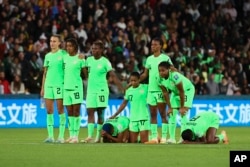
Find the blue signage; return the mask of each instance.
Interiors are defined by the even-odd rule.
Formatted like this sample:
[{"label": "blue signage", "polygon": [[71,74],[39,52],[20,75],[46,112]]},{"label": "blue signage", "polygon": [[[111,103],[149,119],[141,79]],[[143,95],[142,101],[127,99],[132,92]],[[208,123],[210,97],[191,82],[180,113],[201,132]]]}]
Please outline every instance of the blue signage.
[{"label": "blue signage", "polygon": [[[40,106],[40,99],[0,99],[0,128],[39,128],[46,127],[46,110]],[[200,112],[207,111],[211,111],[215,112],[219,115],[220,119],[220,126],[250,126],[250,101],[246,99],[242,100],[228,100],[218,99],[195,99],[193,103],[193,107],[188,113],[189,118],[195,115]],[[104,118],[107,119],[113,114],[115,113],[122,101],[123,100],[115,100],[113,99],[109,101],[109,104],[105,111]],[[86,106],[84,101],[81,107],[81,127],[87,127],[87,119]],[[55,127],[58,127],[58,116],[56,110],[56,104],[54,118]],[[121,115],[125,116],[129,116],[129,106],[127,106],[121,114]],[[158,114],[158,125],[161,126],[161,120]],[[179,123],[180,117],[178,117],[178,125]]]}]

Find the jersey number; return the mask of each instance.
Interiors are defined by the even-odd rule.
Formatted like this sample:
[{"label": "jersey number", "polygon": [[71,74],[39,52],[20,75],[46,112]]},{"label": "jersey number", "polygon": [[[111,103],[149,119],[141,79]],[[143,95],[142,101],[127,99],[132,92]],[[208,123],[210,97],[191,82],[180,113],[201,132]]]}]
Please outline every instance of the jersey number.
[{"label": "jersey number", "polygon": [[192,118],[191,117],[190,121],[195,121],[199,118],[201,117],[199,116],[197,116]]},{"label": "jersey number", "polygon": [[77,93],[74,93],[75,99],[80,99],[80,97],[79,92],[75,92]]},{"label": "jersey number", "polygon": [[129,101],[132,101],[133,97],[133,95],[129,95],[128,97]]},{"label": "jersey number", "polygon": [[57,94],[61,94],[61,89],[59,88],[57,88]]},{"label": "jersey number", "polygon": [[100,102],[104,102],[105,101],[105,97],[103,96],[99,96],[99,100]]},{"label": "jersey number", "polygon": [[139,121],[142,127],[143,125],[144,127],[144,124],[146,120],[141,120]]},{"label": "jersey number", "polygon": [[163,99],[163,94],[161,93],[158,94],[158,99]]}]

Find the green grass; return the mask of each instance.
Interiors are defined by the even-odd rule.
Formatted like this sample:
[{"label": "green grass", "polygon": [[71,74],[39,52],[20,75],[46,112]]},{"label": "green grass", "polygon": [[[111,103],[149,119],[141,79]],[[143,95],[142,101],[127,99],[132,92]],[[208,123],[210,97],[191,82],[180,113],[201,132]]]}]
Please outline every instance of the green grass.
[{"label": "green grass", "polygon": [[[46,136],[46,129],[0,129],[0,167],[58,167],[93,167],[105,166],[120,167],[126,166],[149,167],[195,167],[229,167],[229,150],[250,150],[250,142],[249,128],[238,127],[240,128],[222,128],[227,131],[230,141],[229,145],[218,144],[210,145],[161,145],[129,144],[81,144],[47,144],[42,142]],[[86,128],[81,128],[80,137],[82,138],[86,136]],[[57,130],[55,132],[57,135]]]}]

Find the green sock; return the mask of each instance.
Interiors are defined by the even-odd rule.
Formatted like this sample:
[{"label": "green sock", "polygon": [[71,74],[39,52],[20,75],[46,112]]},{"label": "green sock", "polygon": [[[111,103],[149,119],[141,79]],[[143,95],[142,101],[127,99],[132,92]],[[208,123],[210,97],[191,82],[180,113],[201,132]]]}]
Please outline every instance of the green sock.
[{"label": "green sock", "polygon": [[100,139],[101,135],[100,137],[101,134],[102,126],[101,124],[97,124],[97,128],[96,139]]},{"label": "green sock", "polygon": [[80,116],[76,116],[78,117],[74,117],[74,123],[75,121],[74,128],[74,136],[77,137],[78,137],[80,129],[80,125],[81,121],[80,120]]},{"label": "green sock", "polygon": [[94,130],[94,123],[89,123],[88,126],[88,136],[89,138],[93,138]]},{"label": "green sock", "polygon": [[47,114],[47,125],[48,137],[50,138],[54,138],[54,118],[53,114]]},{"label": "green sock", "polygon": [[186,115],[185,115],[181,117],[181,132],[182,134],[183,130],[187,129],[185,128],[186,126],[186,124],[188,120]]},{"label": "green sock", "polygon": [[151,129],[152,125],[150,123],[150,127],[148,128],[150,128],[148,138],[149,141],[152,140],[152,134]]},{"label": "green sock", "polygon": [[224,137],[221,133],[220,135],[216,135],[216,137],[218,137],[220,142],[223,141]]},{"label": "green sock", "polygon": [[64,138],[65,129],[66,119],[65,113],[61,114],[59,116],[59,138],[62,139]]},{"label": "green sock", "polygon": [[158,135],[157,130],[157,124],[151,124],[151,139],[157,139],[157,133]]},{"label": "green sock", "polygon": [[170,126],[166,123],[162,123],[162,134],[161,138],[164,139],[168,138],[167,137],[168,126]]},{"label": "green sock", "polygon": [[169,131],[170,139],[174,139],[175,141],[176,135],[175,137],[176,133],[176,125],[177,121],[176,118],[178,111],[177,109],[173,109],[173,113],[169,116]]},{"label": "green sock", "polygon": [[72,138],[74,134],[74,125],[75,121],[74,123],[74,117],[73,116],[69,116],[68,119],[69,123],[68,124],[69,134],[71,139]]}]

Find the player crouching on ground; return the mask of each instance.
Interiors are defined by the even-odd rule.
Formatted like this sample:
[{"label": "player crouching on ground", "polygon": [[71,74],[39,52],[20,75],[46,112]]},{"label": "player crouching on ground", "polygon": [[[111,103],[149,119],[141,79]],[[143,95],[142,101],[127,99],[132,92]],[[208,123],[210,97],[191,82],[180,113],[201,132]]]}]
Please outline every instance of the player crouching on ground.
[{"label": "player crouching on ground", "polygon": [[222,131],[220,135],[216,135],[216,133],[219,127],[219,117],[216,113],[209,111],[207,112],[202,112],[197,115],[189,120],[186,125],[186,129],[183,131],[181,135],[184,141],[181,143],[186,144],[217,144],[221,141],[225,144],[229,144],[228,138],[225,131]]},{"label": "player crouching on ground", "polygon": [[124,116],[121,116],[114,119],[109,119],[103,124],[102,129],[101,135],[103,139],[103,143],[127,143],[129,140],[129,118],[128,118]]}]

